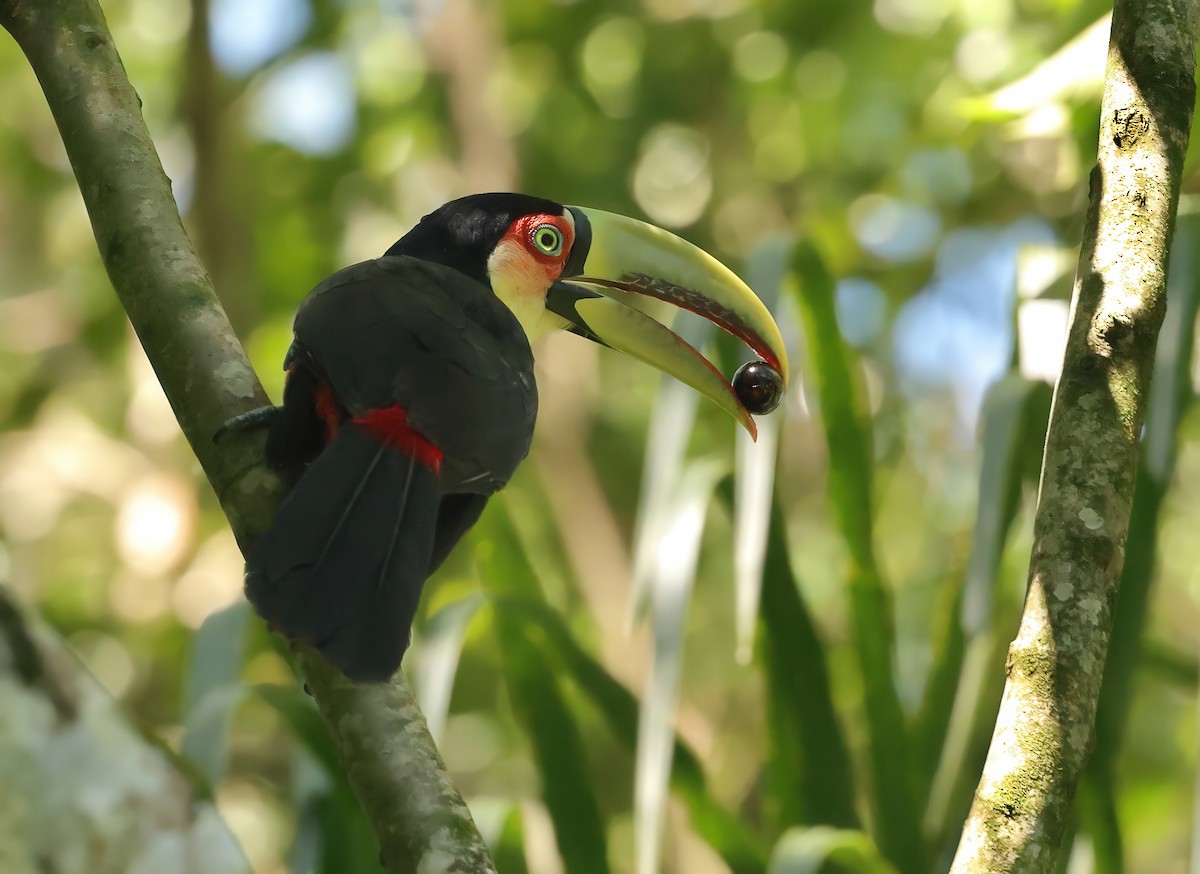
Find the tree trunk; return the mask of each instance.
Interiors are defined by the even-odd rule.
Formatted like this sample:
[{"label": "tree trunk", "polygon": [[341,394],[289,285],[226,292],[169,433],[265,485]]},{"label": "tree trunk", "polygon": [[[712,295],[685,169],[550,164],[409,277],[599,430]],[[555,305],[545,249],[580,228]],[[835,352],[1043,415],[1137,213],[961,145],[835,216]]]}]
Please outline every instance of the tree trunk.
[{"label": "tree trunk", "polygon": [[1072,322],[1048,432],[1024,616],[1006,663],[1007,683],[989,753],[952,869],[957,874],[1054,871],[1079,776],[1089,750],[1127,538],[1141,433],[1156,342],[1165,311],[1166,270],[1192,116],[1198,16],[1195,0],[1116,0],[1101,113],[1097,168],[1092,173],[1090,203],[1074,290]]}]

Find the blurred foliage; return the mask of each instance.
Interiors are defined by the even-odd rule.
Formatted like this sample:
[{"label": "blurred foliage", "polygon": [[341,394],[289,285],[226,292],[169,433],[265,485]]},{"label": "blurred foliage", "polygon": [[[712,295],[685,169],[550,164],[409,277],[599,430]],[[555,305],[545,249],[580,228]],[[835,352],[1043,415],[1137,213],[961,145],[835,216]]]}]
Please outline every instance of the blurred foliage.
[{"label": "blurred foliage", "polygon": [[[711,502],[677,655],[682,658],[662,865],[667,871],[889,870],[945,870],[983,760],[1023,591],[1048,389],[1056,371],[1096,132],[1108,8],[1093,0],[890,0],[838,4],[776,0],[427,0],[105,0],[104,8],[191,231],[269,391],[278,398],[292,309],[314,283],[344,264],[379,254],[429,208],[468,190],[512,188],[638,216],[675,228],[733,265],[797,292],[776,307],[806,366],[778,418],[779,455],[755,660],[735,659],[734,511],[721,484]],[[109,289],[56,131],[30,70],[12,43],[0,40],[0,575],[62,630],[98,677],[153,735],[192,758],[259,871],[374,871],[371,841],[277,642],[238,609],[242,559]],[[635,782],[638,696],[660,651],[645,622],[631,629],[635,543],[643,463],[660,384],[656,373],[570,337],[553,337],[538,350],[542,411],[534,453],[501,501],[428,587],[409,673],[443,683],[428,699],[449,702],[440,747],[506,872],[635,871]],[[1129,871],[1184,871],[1195,764],[1196,586],[1199,470],[1190,342],[1195,301],[1167,359],[1168,414],[1147,420],[1155,457],[1132,530],[1141,572],[1129,641],[1150,640],[1144,664],[1131,643],[1114,651],[1117,687],[1106,701],[1103,767],[1092,775],[1073,851],[1078,870]],[[702,404],[690,434],[662,437],[688,454],[673,465],[734,458],[734,424]],[[428,618],[484,591],[483,609],[458,610],[455,630],[425,649],[419,635]],[[1181,235],[1172,274],[1195,278],[1196,233]],[[807,240],[789,280],[786,252]],[[824,269],[837,281],[804,297]]]}]

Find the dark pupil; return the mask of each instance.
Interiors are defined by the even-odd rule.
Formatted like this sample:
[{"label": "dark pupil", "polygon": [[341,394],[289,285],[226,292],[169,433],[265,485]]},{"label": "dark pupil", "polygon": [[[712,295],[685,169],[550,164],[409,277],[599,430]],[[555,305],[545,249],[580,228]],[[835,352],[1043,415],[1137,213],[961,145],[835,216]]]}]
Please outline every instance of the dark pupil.
[{"label": "dark pupil", "polygon": [[556,244],[556,237],[553,231],[544,230],[538,233],[538,242],[540,247],[547,250],[553,249]]}]

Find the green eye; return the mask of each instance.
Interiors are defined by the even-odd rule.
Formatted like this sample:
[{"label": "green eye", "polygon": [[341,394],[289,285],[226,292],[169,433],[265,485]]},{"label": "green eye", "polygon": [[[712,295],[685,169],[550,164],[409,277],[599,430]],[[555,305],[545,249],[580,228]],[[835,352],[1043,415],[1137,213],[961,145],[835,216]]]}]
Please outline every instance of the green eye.
[{"label": "green eye", "polygon": [[534,244],[541,253],[551,256],[557,256],[562,253],[563,237],[560,231],[553,225],[541,225],[534,230],[532,237]]}]

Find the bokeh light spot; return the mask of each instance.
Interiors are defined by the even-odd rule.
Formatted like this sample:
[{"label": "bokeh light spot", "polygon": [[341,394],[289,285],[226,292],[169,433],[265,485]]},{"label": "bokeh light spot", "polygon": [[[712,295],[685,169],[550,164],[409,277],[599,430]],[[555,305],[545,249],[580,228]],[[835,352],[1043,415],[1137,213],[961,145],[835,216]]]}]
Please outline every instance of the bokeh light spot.
[{"label": "bokeh light spot", "polygon": [[1013,51],[1011,42],[1005,33],[999,30],[988,28],[981,28],[965,35],[959,42],[955,52],[955,63],[960,74],[969,81],[976,84],[982,84],[996,79],[1007,71],[1012,61]]},{"label": "bokeh light spot", "polygon": [[735,46],[733,54],[733,63],[736,73],[746,81],[761,82],[774,78],[782,73],[788,62],[788,50],[787,43],[779,34],[768,31],[758,31],[746,35],[739,40]]},{"label": "bokeh light spot", "polygon": [[593,29],[584,42],[580,53],[584,84],[609,115],[620,116],[628,113],[635,83],[641,68],[645,39],[643,28],[633,18],[615,17],[603,22]]},{"label": "bokeh light spot", "polygon": [[796,90],[802,97],[812,100],[828,100],[837,96],[843,88],[846,77],[846,66],[840,56],[831,51],[819,49],[805,54],[796,64],[794,79]]},{"label": "bokeh light spot", "polygon": [[131,568],[148,573],[163,573],[179,562],[190,546],[195,510],[195,494],[186,482],[163,475],[153,475],[144,478],[130,489],[120,504],[116,522],[116,539],[118,554]]},{"label": "bokeh light spot", "polygon": [[956,205],[963,202],[971,192],[973,177],[967,156],[959,149],[951,147],[944,149],[918,149],[909,156],[900,170],[900,181],[906,194],[914,199],[929,200],[949,205]]},{"label": "bokeh light spot", "polygon": [[836,312],[839,328],[848,342],[856,346],[866,346],[879,335],[885,324],[887,305],[886,296],[877,284],[866,279],[855,277],[850,277],[839,282],[836,289]]},{"label": "bokeh light spot", "polygon": [[952,0],[875,0],[874,7],[875,18],[882,27],[893,32],[921,36],[932,35],[942,24],[951,10],[953,4]]},{"label": "bokeh light spot", "polygon": [[312,21],[312,13],[307,0],[213,0],[210,12],[210,36],[214,58],[220,67],[231,75],[242,76],[256,69],[296,43],[306,32]]},{"label": "bokeh light spot", "polygon": [[389,26],[379,28],[359,47],[354,56],[357,90],[363,99],[380,106],[392,106],[410,100],[418,94],[425,81],[425,58],[421,47],[406,28]]},{"label": "bokeh light spot", "polygon": [[925,254],[934,245],[941,230],[940,216],[933,210],[880,194],[871,194],[860,198],[850,205],[849,219],[855,236],[863,247],[874,255],[890,261],[908,261]]},{"label": "bokeh light spot", "polygon": [[192,628],[198,628],[209,615],[232,604],[241,597],[244,565],[243,559],[231,532],[226,528],[213,535],[202,544],[189,568],[180,576],[171,595],[171,605],[180,622]]},{"label": "bokeh light spot", "polygon": [[713,185],[709,165],[709,141],[695,129],[676,124],[662,124],[651,130],[643,141],[640,157],[633,174],[633,194],[640,208],[654,221],[665,226],[678,227],[693,223],[702,215],[712,194]]},{"label": "bokeh light spot", "polygon": [[355,92],[350,74],[342,60],[332,53],[314,53],[293,62],[275,71],[255,96],[250,121],[251,131],[261,139],[281,142],[299,151],[314,154],[328,154],[338,151],[348,142],[356,126]]}]

